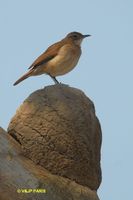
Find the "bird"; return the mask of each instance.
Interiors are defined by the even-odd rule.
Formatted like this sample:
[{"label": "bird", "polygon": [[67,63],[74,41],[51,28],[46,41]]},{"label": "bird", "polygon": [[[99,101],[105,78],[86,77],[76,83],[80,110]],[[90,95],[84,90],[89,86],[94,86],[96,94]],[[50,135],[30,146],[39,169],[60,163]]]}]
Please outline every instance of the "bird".
[{"label": "bird", "polygon": [[84,38],[91,36],[92,35],[84,35],[78,32],[72,32],[68,34],[63,39],[48,47],[45,52],[40,55],[31,65],[28,69],[30,70],[22,76],[13,84],[14,86],[18,84],[24,80],[32,76],[35,76],[44,74],[48,75],[54,80],[55,84],[58,84],[59,83],[55,76],[58,76],[63,75],[69,72],[76,66],[78,62],[82,52],[81,49],[81,44]]}]

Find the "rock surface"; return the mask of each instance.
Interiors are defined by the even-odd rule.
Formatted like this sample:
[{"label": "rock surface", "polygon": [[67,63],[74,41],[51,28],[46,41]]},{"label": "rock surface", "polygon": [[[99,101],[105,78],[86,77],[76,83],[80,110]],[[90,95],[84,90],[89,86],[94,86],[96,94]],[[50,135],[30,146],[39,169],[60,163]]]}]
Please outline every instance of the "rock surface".
[{"label": "rock surface", "polygon": [[[8,134],[0,127],[0,200],[57,200],[99,200],[99,199],[95,191],[93,191],[86,187],[84,187],[68,179],[59,176],[53,175],[43,168],[35,164],[30,160],[23,156],[21,150],[21,145],[18,143]],[[39,189],[43,189],[47,193],[42,193],[28,192],[32,190],[31,189],[35,191],[39,191]],[[22,194],[22,188],[26,192]]]},{"label": "rock surface", "polygon": [[19,108],[9,124],[8,131],[11,136],[15,138],[17,142],[21,145],[23,153],[35,163],[46,169],[53,174],[68,178],[71,180],[76,182],[81,185],[86,186],[93,190],[97,190],[100,184],[101,180],[100,155],[101,141],[101,131],[99,122],[95,114],[94,106],[91,100],[80,90],[60,84],[60,85],[49,86],[35,92],[30,95]]}]

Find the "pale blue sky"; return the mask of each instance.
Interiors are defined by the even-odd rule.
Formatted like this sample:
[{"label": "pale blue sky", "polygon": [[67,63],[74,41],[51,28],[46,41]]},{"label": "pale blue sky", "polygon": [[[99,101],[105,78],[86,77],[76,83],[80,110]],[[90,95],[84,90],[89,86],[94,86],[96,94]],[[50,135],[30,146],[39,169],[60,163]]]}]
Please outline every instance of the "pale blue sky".
[{"label": "pale blue sky", "polygon": [[51,44],[59,40],[69,32],[74,31],[79,31],[85,34],[90,34],[93,36],[84,41],[82,47],[83,53],[79,63],[75,69],[70,73],[62,77],[58,77],[59,81],[68,84],[73,87],[79,88],[85,92],[93,101],[95,105],[97,115],[101,123],[103,133],[102,156],[102,166],[103,180],[98,193],[102,200],[127,200],[132,198],[133,180],[133,124],[132,115],[133,94],[132,90],[133,80],[133,0],[80,0],[22,0],[24,1],[16,0],[0,0],[0,41],[1,63],[1,76],[0,83],[1,87],[0,122],[0,126],[6,129],[11,118],[15,114],[16,110],[26,97],[31,93],[36,90],[53,83],[49,77],[45,76],[41,76],[30,78],[15,87],[12,85],[27,69],[34,59],[38,56]]}]

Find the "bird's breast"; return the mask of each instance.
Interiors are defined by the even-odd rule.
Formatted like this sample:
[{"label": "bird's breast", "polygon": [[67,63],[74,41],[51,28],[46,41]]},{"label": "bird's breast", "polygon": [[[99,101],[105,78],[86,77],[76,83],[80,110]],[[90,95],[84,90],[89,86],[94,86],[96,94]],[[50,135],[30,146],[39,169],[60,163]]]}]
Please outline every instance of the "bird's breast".
[{"label": "bird's breast", "polygon": [[77,64],[81,54],[81,50],[80,47],[79,47],[75,45],[74,46],[69,44],[65,44],[67,45],[62,46],[59,51],[57,55],[53,59],[49,61],[46,68],[47,68],[48,73],[49,73],[53,76],[57,76],[65,74],[72,70],[76,65]]}]

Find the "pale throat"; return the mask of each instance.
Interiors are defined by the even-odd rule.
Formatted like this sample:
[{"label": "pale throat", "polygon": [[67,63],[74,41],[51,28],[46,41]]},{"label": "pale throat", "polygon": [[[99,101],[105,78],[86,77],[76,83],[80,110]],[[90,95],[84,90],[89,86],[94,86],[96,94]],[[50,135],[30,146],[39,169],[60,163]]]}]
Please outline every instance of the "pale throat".
[{"label": "pale throat", "polygon": [[74,43],[79,46],[80,46],[83,40],[84,39],[78,39],[80,40],[75,40]]}]

